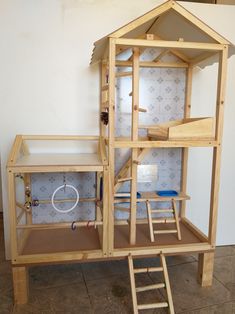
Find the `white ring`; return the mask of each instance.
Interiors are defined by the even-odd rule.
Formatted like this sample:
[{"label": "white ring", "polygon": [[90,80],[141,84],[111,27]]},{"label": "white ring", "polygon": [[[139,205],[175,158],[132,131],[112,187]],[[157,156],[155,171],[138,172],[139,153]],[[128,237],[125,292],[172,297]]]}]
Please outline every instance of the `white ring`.
[{"label": "white ring", "polygon": [[[77,205],[79,201],[79,195],[78,191],[74,186],[65,184],[60,186],[54,191],[52,195],[51,200],[52,205],[55,210],[61,213],[67,213],[73,210]],[[61,189],[65,187],[68,187],[72,189],[76,194],[76,201],[74,205],[70,208],[66,210],[62,210],[57,208],[54,202],[54,200],[56,193]]]}]

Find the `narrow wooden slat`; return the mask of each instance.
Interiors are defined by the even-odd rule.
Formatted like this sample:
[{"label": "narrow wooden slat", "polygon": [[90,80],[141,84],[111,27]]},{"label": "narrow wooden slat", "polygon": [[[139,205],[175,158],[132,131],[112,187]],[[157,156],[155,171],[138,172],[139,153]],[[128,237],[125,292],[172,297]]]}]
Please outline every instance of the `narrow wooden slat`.
[{"label": "narrow wooden slat", "polygon": [[[132,64],[133,68],[132,83],[132,89],[133,93],[132,98],[132,114],[131,135],[131,140],[134,141],[138,140],[138,134],[139,114],[137,109],[139,108],[139,52],[140,54],[139,48],[133,47],[133,59]],[[137,165],[134,161],[138,160],[138,148],[133,148],[131,152],[131,175],[132,179],[131,182],[131,206],[130,221],[130,244],[134,245],[136,242],[136,222],[137,200]]]},{"label": "narrow wooden slat", "polygon": [[117,210],[127,212],[129,213],[130,212],[130,208],[127,208],[119,206],[114,206],[114,210]]},{"label": "narrow wooden slat", "polygon": [[171,209],[151,209],[151,212],[154,213],[173,213],[173,210]]},{"label": "narrow wooden slat", "polygon": [[[140,63],[140,67],[143,68],[188,68],[188,63],[180,62],[182,63],[172,62],[159,62],[145,61],[141,61]],[[132,62],[130,61],[116,61],[116,66],[119,67],[132,67]]]},{"label": "narrow wooden slat", "polygon": [[158,289],[165,288],[165,284],[163,283],[158,283],[160,284],[155,284],[141,287],[137,287],[136,290],[136,292],[142,292],[152,290]]},{"label": "narrow wooden slat", "polygon": [[134,314],[138,314],[138,307],[137,302],[136,289],[134,273],[133,260],[131,255],[129,255],[128,258],[129,271],[131,286],[132,299],[133,305],[133,310]]},{"label": "narrow wooden slat", "polygon": [[129,178],[124,178],[118,179],[118,183],[123,182],[129,181],[132,180],[132,177],[127,177]]},{"label": "narrow wooden slat", "polygon": [[154,234],[162,234],[173,233],[177,233],[177,230],[175,229],[169,229],[167,230],[156,230],[155,229]]},{"label": "narrow wooden slat", "polygon": [[175,200],[173,198],[172,203],[173,211],[174,211],[173,213],[175,218],[176,226],[177,230],[178,240],[181,240],[181,232],[179,222],[177,208]]},{"label": "narrow wooden slat", "polygon": [[175,219],[171,218],[159,218],[157,219],[153,219],[152,222],[153,224],[166,223],[174,223],[177,221]]},{"label": "narrow wooden slat", "polygon": [[144,304],[138,305],[138,310],[152,309],[157,308],[163,308],[168,307],[168,303],[166,302],[158,302],[160,303]]},{"label": "narrow wooden slat", "polygon": [[161,264],[163,268],[163,273],[165,281],[167,295],[169,308],[170,314],[174,314],[174,308],[172,296],[170,285],[169,277],[168,273],[167,266],[164,254],[163,255],[161,252],[160,257]]},{"label": "narrow wooden slat", "polygon": [[151,212],[151,206],[149,201],[146,201],[147,212],[148,222],[149,227],[150,237],[151,242],[154,242],[154,235],[153,226]]},{"label": "narrow wooden slat", "polygon": [[141,112],[146,113],[147,111],[147,109],[141,108],[139,106],[138,111]]},{"label": "narrow wooden slat", "polygon": [[142,273],[157,272],[161,272],[163,271],[163,267],[149,267],[145,268],[138,268],[134,269],[134,273],[137,274]]},{"label": "narrow wooden slat", "polygon": [[117,78],[121,77],[125,77],[132,76],[132,71],[127,71],[125,72],[116,72],[116,74],[115,74]]}]

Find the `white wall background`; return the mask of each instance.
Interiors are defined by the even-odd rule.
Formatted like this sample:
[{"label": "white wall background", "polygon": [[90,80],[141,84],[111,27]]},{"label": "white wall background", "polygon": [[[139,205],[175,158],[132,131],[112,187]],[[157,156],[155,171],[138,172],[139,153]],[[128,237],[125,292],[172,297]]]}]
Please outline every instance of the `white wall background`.
[{"label": "white wall background", "polygon": [[[6,249],[9,258],[9,228],[7,204],[6,162],[15,134],[98,134],[98,126],[99,76],[97,66],[89,67],[89,63],[93,42],[103,36],[142,14],[159,4],[158,0],[49,0],[34,1],[28,0],[0,0],[0,149],[2,164],[3,194]],[[222,167],[219,222],[217,244],[228,244],[235,243],[235,235],[234,228],[235,214],[233,201],[235,169],[234,165],[235,151],[232,145],[235,133],[235,127],[232,119],[235,115],[235,92],[233,86],[235,75],[235,57],[229,60],[228,84],[225,117],[224,148],[222,162]],[[235,43],[235,13],[235,8],[228,6],[213,6],[188,3],[181,3]],[[213,67],[207,70],[205,74],[201,72],[195,73],[195,85],[200,80],[205,88],[200,89],[200,94],[194,92],[193,101],[195,106],[199,103],[198,98],[203,99],[210,96],[214,91],[207,87],[208,79],[213,78]],[[208,177],[202,170],[202,176],[194,178],[195,190],[198,182],[202,188]],[[195,205],[198,215],[193,219],[202,221],[204,210],[200,205]],[[194,169],[195,162],[200,163],[193,154],[190,161]],[[207,164],[202,164],[201,169],[207,168]],[[200,104],[207,107],[206,101]]]}]

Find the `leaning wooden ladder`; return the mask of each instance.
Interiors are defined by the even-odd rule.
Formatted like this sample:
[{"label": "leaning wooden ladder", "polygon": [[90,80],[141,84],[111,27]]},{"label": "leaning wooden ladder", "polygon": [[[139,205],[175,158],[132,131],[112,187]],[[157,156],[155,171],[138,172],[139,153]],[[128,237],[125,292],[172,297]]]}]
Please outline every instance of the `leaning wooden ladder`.
[{"label": "leaning wooden ladder", "polygon": [[[163,253],[159,254],[161,265],[162,266],[158,267],[134,268],[133,259],[131,253],[128,257],[129,270],[131,286],[132,297],[134,314],[138,314],[139,310],[145,310],[157,308],[168,308],[170,314],[174,314],[174,309],[171,290],[165,257]],[[160,302],[148,304],[137,304],[137,293],[146,291],[151,290],[160,289],[165,287],[167,296],[167,302]],[[136,287],[135,278],[135,274],[145,273],[150,272],[163,272],[164,278],[165,283],[158,283],[151,285],[140,287]]]},{"label": "leaning wooden ladder", "polygon": [[[161,234],[176,233],[178,237],[178,240],[181,240],[181,232],[180,228],[179,219],[176,206],[176,202],[173,198],[171,201],[172,207],[168,209],[152,209],[150,203],[147,199],[146,203],[148,219],[149,229],[151,242],[155,242],[155,234]],[[168,223],[173,224],[171,223],[175,224],[176,228],[174,229],[168,229],[154,230],[153,225],[156,224],[169,224]],[[173,217],[169,217],[153,218],[151,215],[155,213],[161,214],[170,213],[171,213]]]}]

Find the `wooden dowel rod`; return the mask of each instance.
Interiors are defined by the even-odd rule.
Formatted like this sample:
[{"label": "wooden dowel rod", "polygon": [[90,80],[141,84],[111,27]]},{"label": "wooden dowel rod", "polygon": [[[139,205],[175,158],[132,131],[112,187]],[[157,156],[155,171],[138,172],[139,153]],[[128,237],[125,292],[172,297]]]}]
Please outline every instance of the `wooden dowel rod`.
[{"label": "wooden dowel rod", "polygon": [[[57,229],[71,227],[72,222],[68,222],[70,223],[66,223],[42,224],[37,224],[21,225],[17,225],[16,228],[19,229]],[[91,227],[100,225],[104,225],[102,221],[79,221],[81,222],[76,222],[75,221],[74,226],[79,227]]]},{"label": "wooden dowel rod", "polygon": [[[62,199],[54,200],[55,203],[72,202],[74,202],[77,200],[74,198],[70,198],[72,199]],[[83,198],[79,199],[79,202],[94,202],[98,199],[94,198]],[[51,200],[39,200],[39,204],[47,204],[51,203]]]},{"label": "wooden dowel rod", "polygon": [[124,178],[118,179],[117,183],[118,182],[123,182],[132,180],[132,177],[127,177],[129,178]]},{"label": "wooden dowel rod", "polygon": [[116,72],[116,74],[115,74],[117,78],[119,77],[123,77],[132,76],[132,71],[128,71],[126,72]]}]

